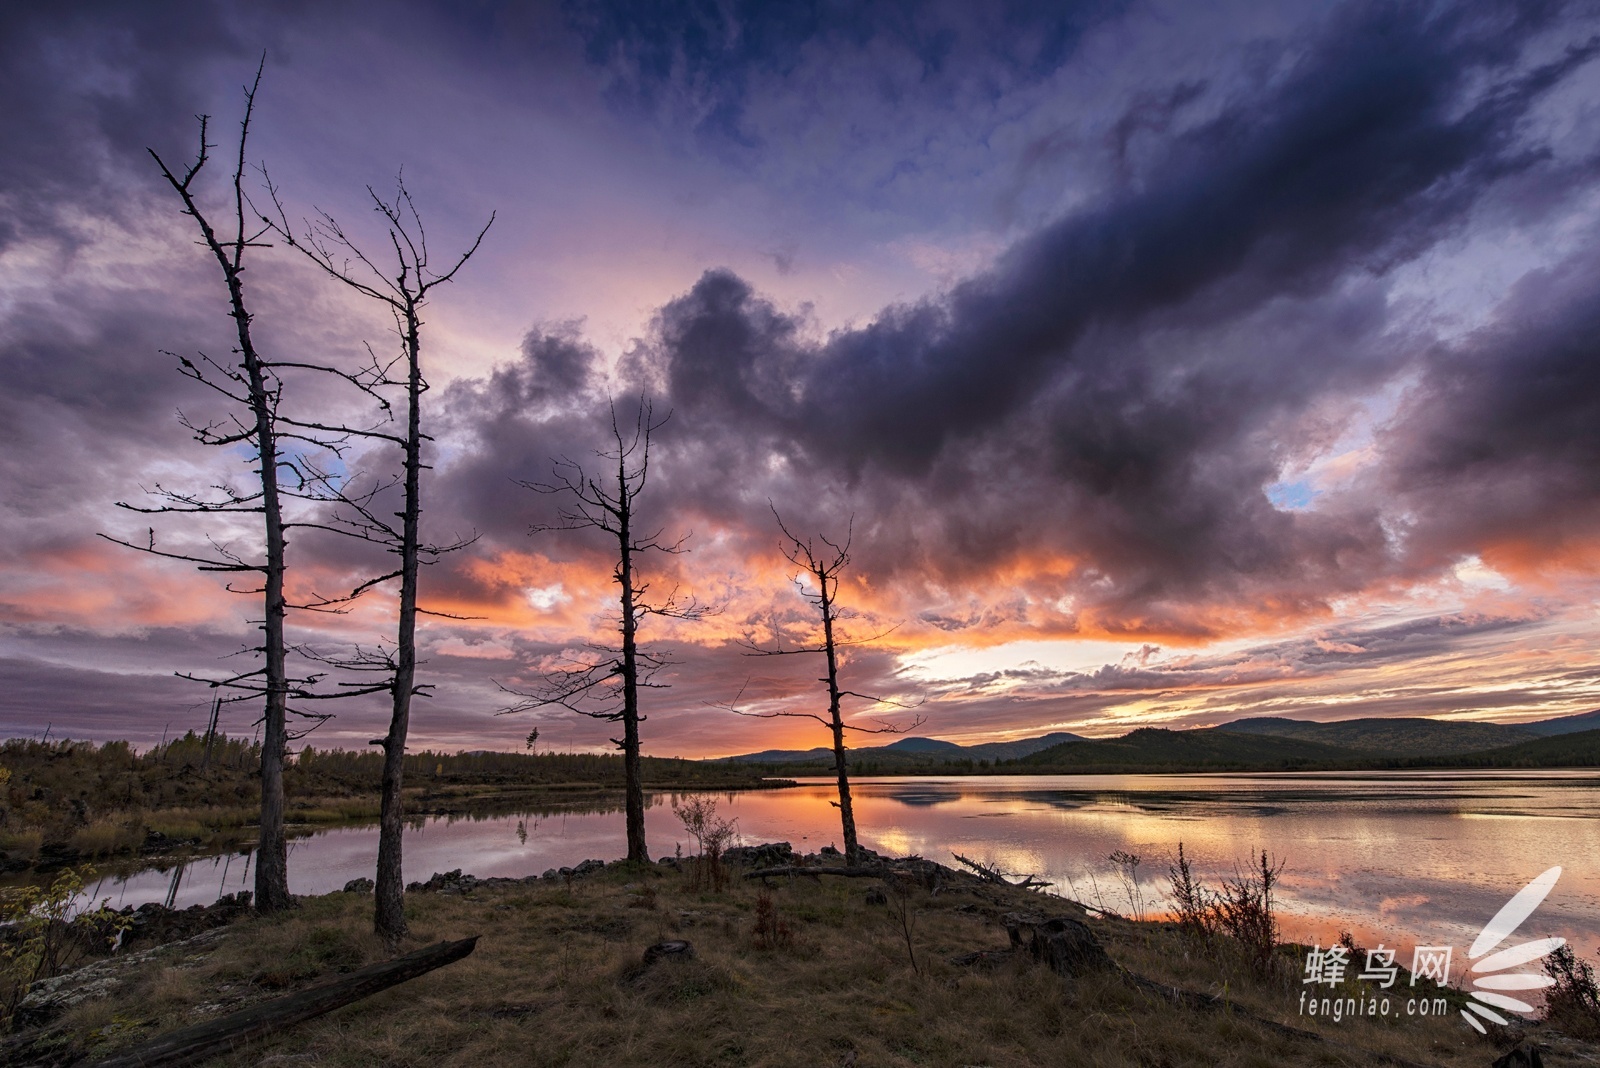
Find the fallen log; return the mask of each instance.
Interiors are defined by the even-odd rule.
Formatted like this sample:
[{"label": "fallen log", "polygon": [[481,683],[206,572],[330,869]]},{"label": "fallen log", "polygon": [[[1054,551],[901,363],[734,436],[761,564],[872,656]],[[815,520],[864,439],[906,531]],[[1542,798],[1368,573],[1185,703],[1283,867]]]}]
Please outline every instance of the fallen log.
[{"label": "fallen log", "polygon": [[93,1068],[148,1068],[181,1065],[229,1052],[243,1043],[340,1008],[454,962],[473,952],[478,936],[462,940],[441,943],[349,973],[324,984],[258,1004],[220,1018],[161,1035],[97,1063]]},{"label": "fallen log", "polygon": [[812,876],[830,875],[851,878],[881,878],[893,870],[889,866],[859,867],[831,867],[819,866],[783,866],[760,869],[744,874],[746,879],[799,875]]},{"label": "fallen log", "polygon": [[1024,875],[1020,882],[1013,882],[1007,876],[1015,873],[1002,872],[997,866],[989,866],[965,857],[958,853],[951,852],[954,859],[983,881],[1019,889],[1034,889],[1046,887],[1052,884],[1040,880],[1033,874]]}]

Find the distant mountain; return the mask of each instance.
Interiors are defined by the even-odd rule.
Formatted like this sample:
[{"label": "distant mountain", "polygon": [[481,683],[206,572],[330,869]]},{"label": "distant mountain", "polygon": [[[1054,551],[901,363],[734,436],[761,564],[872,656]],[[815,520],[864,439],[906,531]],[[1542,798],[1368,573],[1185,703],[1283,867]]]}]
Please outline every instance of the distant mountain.
[{"label": "distant mountain", "polygon": [[716,759],[726,762],[755,763],[796,764],[831,762],[833,758],[832,749],[820,747],[804,751],[792,750],[769,750]]},{"label": "distant mountain", "polygon": [[[856,767],[887,774],[914,772],[934,764],[985,760],[1002,764],[996,771],[1024,773],[1124,771],[1290,770],[1299,768],[1540,767],[1600,767],[1600,727],[1539,736],[1523,727],[1407,718],[1371,718],[1322,723],[1261,716],[1212,728],[1185,730],[1142,728],[1118,738],[1088,739],[1062,732],[1015,742],[963,746],[934,739],[906,738],[886,746],[849,750]],[[832,766],[832,750],[821,747],[809,750],[771,750],[728,758],[724,761],[822,768]],[[1600,715],[1587,714],[1531,725],[1540,726],[1600,721]]]},{"label": "distant mountain", "polygon": [[901,753],[927,754],[932,753],[963,753],[963,747],[955,743],[934,739],[915,737],[908,737],[879,748],[886,751]]},{"label": "distant mountain", "polygon": [[1180,769],[1234,768],[1277,769],[1324,763],[1348,762],[1366,755],[1310,740],[1213,728],[1177,731],[1159,728],[1141,728],[1119,738],[1072,741],[1034,753],[1019,762],[1044,771],[1052,768],[1078,770],[1097,768]]},{"label": "distant mountain", "polygon": [[1222,724],[1217,730],[1237,734],[1291,738],[1372,754],[1403,756],[1448,755],[1480,751],[1514,745],[1538,736],[1523,725],[1509,726],[1491,723],[1437,720],[1420,718],[1365,718],[1326,722],[1316,722],[1274,717],[1258,717]]},{"label": "distant mountain", "polygon": [[1450,759],[1450,766],[1515,768],[1528,767],[1600,767],[1600,728],[1536,738],[1511,746],[1476,753],[1460,754]]},{"label": "distant mountain", "polygon": [[1053,732],[1046,735],[1034,738],[1008,742],[985,743],[967,747],[967,755],[974,759],[999,760],[1014,760],[1023,758],[1051,747],[1069,742],[1086,740],[1081,736],[1066,732]]},{"label": "distant mountain", "polygon": [[1517,728],[1539,736],[1555,736],[1600,729],[1600,709],[1589,712],[1526,723],[1514,724]]},{"label": "distant mountain", "polygon": [[[942,740],[917,737],[903,738],[884,746],[848,749],[851,762],[869,762],[877,764],[916,765],[972,760],[1000,761],[1017,759],[1067,741],[1081,740],[1079,736],[1065,732],[1054,732],[1037,738],[965,746]],[[832,748],[819,748],[807,750],[769,750],[719,759],[731,762],[785,764],[833,764]]]}]

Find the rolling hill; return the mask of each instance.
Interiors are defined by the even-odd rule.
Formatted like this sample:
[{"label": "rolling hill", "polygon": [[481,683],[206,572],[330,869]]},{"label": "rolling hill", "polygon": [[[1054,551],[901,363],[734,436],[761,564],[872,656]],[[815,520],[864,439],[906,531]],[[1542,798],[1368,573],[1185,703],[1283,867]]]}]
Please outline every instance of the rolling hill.
[{"label": "rolling hill", "polygon": [[1035,753],[1017,762],[1032,771],[1096,768],[1181,769],[1271,769],[1346,762],[1363,759],[1365,754],[1310,740],[1227,731],[1217,728],[1176,731],[1159,728],[1140,728],[1118,738],[1068,742]]},{"label": "rolling hill", "polygon": [[[852,762],[867,761],[876,764],[916,766],[963,761],[989,761],[1014,760],[1065,742],[1081,740],[1080,736],[1064,732],[1054,732],[1038,737],[1008,742],[985,743],[969,746],[936,739],[914,737],[904,738],[884,746],[847,749]],[[795,765],[833,765],[832,749],[819,747],[807,750],[769,750],[719,759],[732,762]]]},{"label": "rolling hill", "polygon": [[1521,729],[1542,737],[1592,731],[1600,728],[1600,709],[1590,712],[1514,725]]},{"label": "rolling hill", "polygon": [[1591,730],[1539,737],[1510,746],[1472,753],[1459,754],[1448,761],[1449,766],[1523,768],[1582,767],[1600,767],[1600,728]]},{"label": "rolling hill", "polygon": [[1514,745],[1537,736],[1524,727],[1478,722],[1448,721],[1417,718],[1366,718],[1327,722],[1316,722],[1270,717],[1235,720],[1219,726],[1217,730],[1235,734],[1289,738],[1372,754],[1391,756],[1447,755],[1480,751]]}]

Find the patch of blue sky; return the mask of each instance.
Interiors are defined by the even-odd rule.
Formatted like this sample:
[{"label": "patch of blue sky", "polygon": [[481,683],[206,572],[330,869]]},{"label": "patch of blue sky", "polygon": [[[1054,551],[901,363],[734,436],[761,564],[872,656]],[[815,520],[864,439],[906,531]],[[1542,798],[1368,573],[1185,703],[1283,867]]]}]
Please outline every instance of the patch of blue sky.
[{"label": "patch of blue sky", "polygon": [[1280,511],[1300,511],[1309,510],[1322,491],[1314,486],[1309,478],[1302,478],[1292,481],[1281,481],[1266,486],[1265,491],[1270,502]]}]

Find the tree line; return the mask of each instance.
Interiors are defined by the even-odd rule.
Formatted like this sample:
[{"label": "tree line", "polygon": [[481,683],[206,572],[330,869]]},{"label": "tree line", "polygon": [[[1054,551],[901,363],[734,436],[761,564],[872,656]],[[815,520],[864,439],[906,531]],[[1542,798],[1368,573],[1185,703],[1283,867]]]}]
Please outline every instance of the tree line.
[{"label": "tree line", "polygon": [[[228,590],[258,599],[260,638],[250,665],[220,678],[189,675],[214,689],[213,723],[223,704],[260,708],[260,828],[254,892],[255,908],[268,913],[293,906],[287,883],[284,774],[289,741],[329,717],[325,702],[379,693],[390,699],[390,725],[383,738],[379,853],[374,883],[374,929],[392,943],[406,934],[401,872],[407,739],[413,700],[431,688],[417,676],[418,616],[448,616],[421,603],[421,568],[473,539],[431,544],[422,538],[423,473],[428,467],[424,310],[434,289],[455,279],[481,246],[494,220],[493,214],[462,251],[435,264],[420,211],[402,178],[390,198],[366,189],[386,236],[379,252],[366,248],[329,212],[295,226],[264,164],[251,168],[246,152],[265,56],[245,97],[223,210],[203,205],[199,184],[212,158],[209,117],[199,116],[197,153],[186,167],[173,167],[153,148],[149,155],[195,229],[227,300],[235,341],[230,357],[176,356],[179,372],[223,400],[227,415],[214,420],[178,416],[197,442],[247,454],[249,484],[221,483],[199,492],[155,485],[153,503],[119,505],[136,513],[254,517],[259,547],[254,555],[210,538],[205,552],[159,544],[153,526],[142,540],[111,538],[125,546],[225,576]],[[533,533],[590,532],[612,546],[617,593],[616,642],[547,672],[531,689],[509,691],[508,713],[555,707],[621,725],[628,861],[648,864],[641,746],[642,698],[668,660],[639,640],[650,617],[697,621],[714,609],[675,589],[655,594],[640,561],[687,551],[686,540],[639,527],[638,503],[649,481],[652,437],[666,421],[643,396],[631,418],[611,406],[611,447],[592,465],[557,458],[546,478],[521,481],[529,490],[559,498],[558,519]],[[245,270],[259,251],[276,247],[313,265],[329,283],[373,302],[388,312],[395,328],[388,356],[367,345],[367,361],[357,366],[262,351]],[[827,712],[750,711],[730,702],[728,711],[765,718],[802,715],[819,721],[831,734],[846,852],[859,855],[848,781],[845,732],[905,729],[847,723],[845,700],[883,701],[848,689],[840,680],[840,649],[881,636],[851,637],[839,632],[838,578],[849,562],[849,541],[797,536],[774,510],[784,557],[796,572],[797,587],[817,611],[816,629],[797,644],[746,648],[751,656],[814,654],[826,664]],[[347,590],[288,597],[291,542],[304,530],[377,547],[390,562]],[[390,635],[378,646],[335,655],[289,640],[290,613],[338,613],[380,586],[396,591]],[[305,398],[325,397],[332,385],[368,414],[340,419],[310,412]],[[390,450],[396,467],[375,472],[361,469],[374,447]],[[258,203],[245,186],[253,168],[265,189]]]}]

